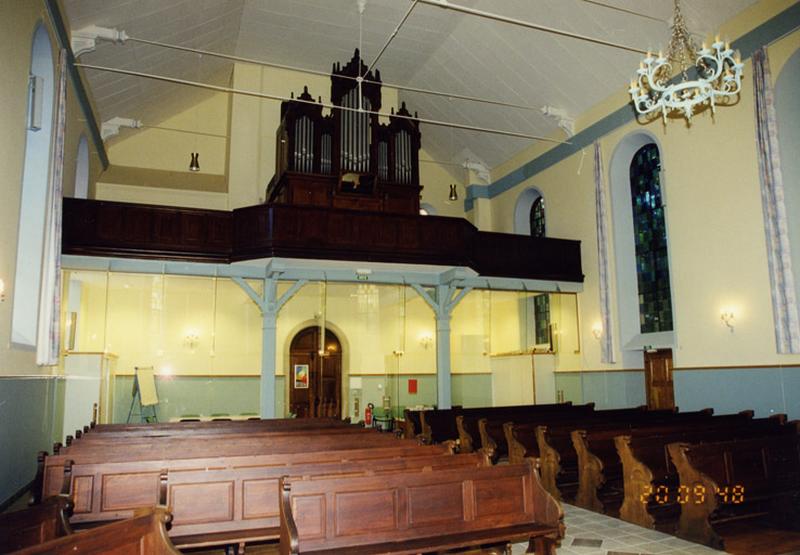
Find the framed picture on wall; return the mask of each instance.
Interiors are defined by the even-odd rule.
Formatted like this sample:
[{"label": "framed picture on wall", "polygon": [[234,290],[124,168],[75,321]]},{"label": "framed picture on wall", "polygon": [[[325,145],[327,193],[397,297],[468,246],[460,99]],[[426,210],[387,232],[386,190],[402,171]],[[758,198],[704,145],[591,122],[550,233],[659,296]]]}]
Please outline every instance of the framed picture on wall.
[{"label": "framed picture on wall", "polygon": [[309,365],[305,364],[295,364],[294,367],[294,389],[309,389]]}]

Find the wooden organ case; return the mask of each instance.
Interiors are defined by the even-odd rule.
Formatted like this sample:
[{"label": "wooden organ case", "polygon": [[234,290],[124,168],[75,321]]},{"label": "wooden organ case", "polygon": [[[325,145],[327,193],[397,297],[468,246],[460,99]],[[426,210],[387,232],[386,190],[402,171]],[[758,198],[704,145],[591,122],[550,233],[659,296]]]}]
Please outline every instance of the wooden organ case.
[{"label": "wooden organ case", "polygon": [[[324,116],[321,101],[317,104],[306,88],[297,99],[281,102],[281,123],[276,134],[276,172],[267,189],[267,203],[313,206],[410,214],[418,215],[421,188],[419,181],[419,156],[420,142],[419,121],[408,112],[404,102],[395,115],[394,108],[388,122],[382,124],[377,113],[381,108],[381,83],[379,70],[365,74],[367,70],[357,50],[350,62],[343,67],[338,63],[334,65],[331,77],[331,103],[339,107]],[[356,78],[360,75],[365,76],[360,88]]]}]

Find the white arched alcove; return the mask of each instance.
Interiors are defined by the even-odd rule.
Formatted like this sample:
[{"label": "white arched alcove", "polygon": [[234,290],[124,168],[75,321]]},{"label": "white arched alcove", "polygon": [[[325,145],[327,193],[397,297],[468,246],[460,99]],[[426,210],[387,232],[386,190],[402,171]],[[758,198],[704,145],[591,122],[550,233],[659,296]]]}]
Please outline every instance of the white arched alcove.
[{"label": "white arched alcove", "polygon": [[528,188],[521,193],[518,198],[515,206],[514,215],[514,233],[522,235],[530,235],[531,231],[530,226],[530,211],[535,201],[543,196],[539,190],[535,188]]},{"label": "white arched alcove", "polygon": [[796,291],[796,298],[800,300],[800,158],[798,154],[800,150],[800,105],[797,101],[797,94],[800,89],[800,50],[796,50],[784,66],[776,81],[775,92],[775,106],[777,119],[781,161],[781,170],[783,178],[785,205],[791,249],[791,259]]},{"label": "white arched alcove", "polygon": [[[655,137],[646,131],[637,131],[623,138],[615,149],[611,159],[609,174],[616,282],[616,293],[618,307],[619,335],[623,367],[628,368],[642,367],[641,350],[646,346],[670,348],[674,346],[674,332],[641,333],[639,311],[638,288],[634,237],[634,228],[630,181],[630,168],[634,155],[643,147],[649,144],[655,144],[658,148],[662,168],[665,167],[663,150]],[[665,220],[667,227],[667,240],[669,244],[669,231],[667,213],[667,193],[662,169],[661,180],[662,196],[664,200]],[[668,250],[668,259],[671,270],[671,257]],[[673,322],[675,310],[673,302]]]},{"label": "white arched alcove", "polygon": [[17,345],[31,347],[36,345],[43,249],[53,126],[54,92],[54,66],[51,42],[45,26],[39,22],[34,32],[32,43],[29,86],[27,91],[20,91],[20,94],[27,94],[28,104],[26,120],[25,148],[18,230],[16,268],[13,289],[12,342]]},{"label": "white arched alcove", "polygon": [[89,178],[89,154],[88,141],[86,135],[82,134],[79,140],[76,158],[74,197],[84,199],[88,198]]}]

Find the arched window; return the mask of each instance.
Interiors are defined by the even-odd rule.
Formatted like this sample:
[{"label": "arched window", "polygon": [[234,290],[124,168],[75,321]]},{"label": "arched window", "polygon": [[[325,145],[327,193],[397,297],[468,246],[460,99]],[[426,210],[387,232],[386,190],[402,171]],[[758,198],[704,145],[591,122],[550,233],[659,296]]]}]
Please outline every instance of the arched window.
[{"label": "arched window", "polygon": [[27,93],[28,103],[26,122],[26,136],[17,245],[16,269],[13,287],[12,342],[19,345],[36,346],[45,222],[53,124],[54,86],[54,67],[51,44],[46,28],[40,23],[33,35],[29,84]]},{"label": "arched window", "polygon": [[800,50],[796,50],[786,63],[777,78],[775,88],[775,107],[777,117],[781,167],[783,179],[785,208],[790,246],[792,268],[796,292],[795,297],[800,303],[800,159],[797,155],[800,150],[800,112],[797,108],[796,95],[800,87]]},{"label": "arched window", "polygon": [[532,237],[545,237],[546,233],[545,222],[545,211],[544,200],[542,196],[540,196],[534,201],[530,211],[530,233]]},{"label": "arched window", "polygon": [[89,155],[88,142],[85,134],[82,134],[80,138],[77,151],[75,176],[74,197],[84,199],[88,198],[89,172]]},{"label": "arched window", "polygon": [[630,165],[630,182],[633,219],[636,270],[638,287],[640,331],[644,333],[671,331],[673,327],[666,230],[660,180],[660,157],[658,147],[652,143],[644,146],[636,152]]},{"label": "arched window", "polygon": [[668,229],[667,206],[668,192],[661,169],[664,159],[656,137],[644,130],[637,130],[625,136],[615,147],[609,168],[609,182],[611,206],[615,285],[622,365],[626,368],[640,367],[642,363],[642,350],[646,348],[675,348],[675,340],[667,244]]},{"label": "arched window", "polygon": [[[534,326],[536,344],[543,344],[550,343],[550,335],[549,331],[550,319],[550,308],[549,295],[545,293],[533,296]],[[534,201],[531,206],[529,215],[530,233],[531,237],[545,237],[546,233],[545,216],[545,205],[543,196],[539,195]]]}]

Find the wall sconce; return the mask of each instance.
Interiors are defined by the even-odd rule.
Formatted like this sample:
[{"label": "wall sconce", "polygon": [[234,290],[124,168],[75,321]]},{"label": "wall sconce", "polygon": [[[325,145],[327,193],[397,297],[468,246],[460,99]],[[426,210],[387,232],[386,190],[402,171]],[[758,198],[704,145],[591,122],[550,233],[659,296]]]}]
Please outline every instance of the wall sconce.
[{"label": "wall sconce", "polygon": [[457,191],[457,187],[454,183],[449,186],[450,190],[448,198],[451,201],[457,201],[458,199]]},{"label": "wall sconce", "polygon": [[591,331],[593,336],[596,340],[600,340],[603,334],[603,327],[601,323],[600,322],[596,322],[592,327]]},{"label": "wall sconce", "polygon": [[427,350],[433,342],[433,335],[428,332],[424,332],[419,337],[419,341],[423,348]]},{"label": "wall sconce", "polygon": [[402,350],[394,350],[393,349],[392,354],[397,357],[401,357],[404,355],[404,351]]},{"label": "wall sconce", "polygon": [[729,328],[731,333],[735,332],[734,331],[734,326],[735,314],[732,309],[723,309],[720,314],[721,321]]},{"label": "wall sconce", "polygon": [[199,334],[195,331],[188,331],[184,337],[184,341],[185,345],[193,351],[199,341]]},{"label": "wall sconce", "polygon": [[199,159],[199,152],[193,152],[189,154],[191,157],[190,161],[189,170],[193,172],[197,172],[200,170]]},{"label": "wall sconce", "polygon": [[4,281],[0,278],[0,302],[3,302],[5,299],[5,285]]}]

